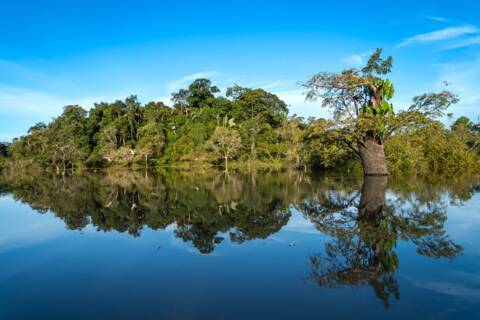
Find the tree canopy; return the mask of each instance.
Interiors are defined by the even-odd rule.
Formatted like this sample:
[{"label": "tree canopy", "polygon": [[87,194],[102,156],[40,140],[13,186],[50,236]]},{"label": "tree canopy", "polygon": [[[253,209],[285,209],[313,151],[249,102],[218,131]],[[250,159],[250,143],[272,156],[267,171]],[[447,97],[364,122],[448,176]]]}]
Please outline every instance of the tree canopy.
[{"label": "tree canopy", "polygon": [[261,88],[248,88],[237,85],[225,89],[224,93],[208,79],[198,79],[172,95],[172,107],[154,101],[142,104],[134,94],[123,100],[96,103],[89,111],[77,105],[65,106],[63,113],[47,124],[39,123],[32,126],[25,135],[0,145],[0,168],[43,168],[63,173],[87,167],[98,168],[113,166],[144,168],[167,166],[221,166],[235,168],[275,168],[286,167],[324,169],[344,169],[358,172],[362,165],[365,173],[386,173],[387,167],[393,171],[421,174],[433,171],[451,174],[478,170],[480,126],[462,116],[448,128],[443,120],[449,106],[457,102],[459,97],[447,91],[428,93],[414,97],[410,106],[394,108],[391,101],[395,92],[394,86],[386,76],[392,69],[393,61],[391,57],[383,58],[379,48],[371,56],[364,68],[345,70],[339,73],[321,72],[313,76],[305,84],[307,100],[318,100],[334,114],[331,119],[306,119],[289,114],[288,105],[276,95]]},{"label": "tree canopy", "polygon": [[332,112],[334,122],[330,131],[334,134],[356,154],[360,157],[365,175],[387,174],[387,165],[384,148],[387,139],[398,132],[411,130],[442,117],[447,108],[458,101],[457,96],[445,90],[439,93],[428,93],[413,98],[413,104],[409,107],[396,113],[391,102],[395,92],[393,84],[386,76],[391,71],[393,63],[392,57],[382,58],[382,49],[377,49],[370,57],[365,67],[361,69],[350,69],[344,70],[339,73],[321,72],[312,76],[304,85],[307,99],[312,101],[321,100],[323,107],[327,108]]}]

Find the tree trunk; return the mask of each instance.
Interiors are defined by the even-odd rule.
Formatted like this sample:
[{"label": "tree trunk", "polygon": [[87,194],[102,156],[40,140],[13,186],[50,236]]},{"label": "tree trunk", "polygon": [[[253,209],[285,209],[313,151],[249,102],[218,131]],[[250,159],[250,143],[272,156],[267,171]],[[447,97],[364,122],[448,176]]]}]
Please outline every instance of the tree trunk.
[{"label": "tree trunk", "polygon": [[256,159],[256,154],[255,141],[253,140],[250,147],[251,157],[252,159]]},{"label": "tree trunk", "polygon": [[385,203],[385,199],[387,184],[387,176],[368,176],[363,178],[364,179],[359,207],[359,216],[365,218],[372,217],[381,213],[383,209]]},{"label": "tree trunk", "polygon": [[384,145],[377,139],[376,139],[370,135],[366,135],[365,137],[358,142],[358,149],[361,160],[364,173],[365,176],[384,176],[388,175],[384,149]]}]

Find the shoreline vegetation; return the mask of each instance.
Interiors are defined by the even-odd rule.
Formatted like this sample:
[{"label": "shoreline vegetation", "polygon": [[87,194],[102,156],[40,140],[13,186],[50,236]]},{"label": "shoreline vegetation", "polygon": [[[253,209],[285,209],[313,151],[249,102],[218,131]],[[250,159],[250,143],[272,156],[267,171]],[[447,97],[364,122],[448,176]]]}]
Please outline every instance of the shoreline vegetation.
[{"label": "shoreline vegetation", "polygon": [[136,170],[161,170],[165,168],[222,167],[225,171],[278,170],[288,168],[303,170],[344,171],[353,175],[414,175],[423,176],[434,175],[477,174],[480,162],[480,124],[475,124],[464,116],[454,120],[447,112],[448,107],[458,102],[458,98],[450,92],[429,93],[414,97],[411,106],[393,106],[391,102],[395,91],[392,83],[386,77],[392,67],[392,57],[383,58],[379,49],[371,56],[365,68],[344,70],[339,73],[319,72],[303,84],[307,100],[317,101],[334,115],[332,119],[304,118],[289,114],[288,105],[274,94],[261,89],[246,88],[235,85],[227,89],[224,95],[207,79],[197,79],[186,88],[172,94],[172,107],[160,102],[140,103],[135,95],[111,103],[101,102],[88,111],[77,105],[65,106],[62,114],[47,124],[40,122],[31,127],[26,135],[16,138],[10,143],[0,143],[0,171],[42,170],[62,174],[94,168],[128,168]]}]

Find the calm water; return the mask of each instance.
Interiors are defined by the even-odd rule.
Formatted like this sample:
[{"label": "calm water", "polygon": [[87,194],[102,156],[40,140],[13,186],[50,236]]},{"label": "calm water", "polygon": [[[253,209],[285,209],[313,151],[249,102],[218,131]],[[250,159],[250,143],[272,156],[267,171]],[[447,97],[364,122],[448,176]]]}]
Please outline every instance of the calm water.
[{"label": "calm water", "polygon": [[470,178],[431,184],[419,181],[387,181],[383,178],[357,179],[312,177],[291,172],[249,175],[213,173],[168,173],[161,175],[125,172],[69,177],[25,175],[0,179],[0,319],[299,319],[303,318],[342,319],[480,319],[480,203],[479,184]]}]

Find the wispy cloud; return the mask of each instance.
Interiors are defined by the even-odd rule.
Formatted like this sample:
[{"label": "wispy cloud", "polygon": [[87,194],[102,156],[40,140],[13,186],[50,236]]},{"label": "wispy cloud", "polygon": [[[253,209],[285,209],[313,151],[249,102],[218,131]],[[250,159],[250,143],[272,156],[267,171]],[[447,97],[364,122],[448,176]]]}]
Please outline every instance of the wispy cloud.
[{"label": "wispy cloud", "polygon": [[286,91],[276,92],[276,96],[277,95],[288,104],[292,104],[293,105],[298,104],[302,104],[306,103],[305,99],[305,95],[303,90],[298,89],[296,90],[292,90]]},{"label": "wispy cloud", "polygon": [[2,226],[0,234],[0,253],[3,253],[20,248],[25,248],[63,235],[66,231],[63,222],[55,218],[49,213],[45,215],[40,215],[33,213],[27,205],[14,202],[10,197],[0,198],[1,207],[8,208],[2,214]]},{"label": "wispy cloud", "polygon": [[58,114],[62,109],[62,107],[71,103],[71,101],[63,97],[55,96],[40,91],[24,88],[4,86],[0,86],[0,114],[27,115],[40,115],[53,116]]},{"label": "wispy cloud", "polygon": [[444,81],[449,83],[447,89],[459,95],[461,101],[450,109],[458,116],[461,115],[469,116],[473,121],[478,115],[480,104],[480,56],[475,59],[467,62],[447,63],[440,65],[440,72],[436,82],[437,89],[440,90],[445,88]]},{"label": "wispy cloud", "polygon": [[327,109],[321,107],[321,104],[317,102],[310,102],[305,100],[305,95],[304,90],[300,89],[291,89],[293,90],[279,91],[273,92],[288,105],[290,110],[290,114],[296,114],[303,117],[315,116],[316,117],[327,117],[331,116]]},{"label": "wispy cloud", "polygon": [[428,18],[428,19],[433,21],[440,22],[449,22],[449,20],[443,17],[439,16],[431,16],[429,17]]},{"label": "wispy cloud", "polygon": [[473,287],[466,287],[468,286],[457,282],[437,281],[421,281],[408,276],[404,278],[409,280],[415,286],[423,289],[432,291],[436,293],[445,295],[462,297],[466,297],[476,299],[480,299],[480,289]]},{"label": "wispy cloud", "polygon": [[412,44],[419,43],[433,42],[452,39],[465,35],[475,34],[479,32],[478,28],[474,26],[460,26],[456,27],[450,27],[428,33],[418,34],[414,36],[408,38],[402,41],[397,47],[401,47]]},{"label": "wispy cloud", "polygon": [[42,91],[19,87],[4,86],[0,85],[0,114],[9,115],[27,116],[47,118],[57,116],[61,113],[64,106],[69,105],[79,105],[87,109],[93,107],[94,103],[104,101],[113,101],[119,98],[128,96],[128,94],[116,95],[111,94],[91,97],[67,97],[55,95]]},{"label": "wispy cloud", "polygon": [[248,84],[247,87],[252,88],[260,88],[266,90],[272,90],[270,89],[289,87],[296,84],[296,81],[292,80],[275,80],[271,81],[259,81],[253,82]]},{"label": "wispy cloud", "polygon": [[219,75],[218,71],[213,70],[211,71],[203,71],[196,73],[187,75],[181,78],[168,82],[166,86],[167,91],[170,93],[177,91],[183,87],[184,87],[194,80],[201,78],[209,78],[214,77]]},{"label": "wispy cloud", "polygon": [[355,54],[354,54],[343,59],[342,61],[346,64],[350,66],[357,67],[359,67],[365,64],[365,58],[370,55],[370,52],[363,52],[365,53]]},{"label": "wispy cloud", "polygon": [[472,46],[475,45],[480,45],[480,36],[476,36],[466,39],[462,40],[447,46],[444,48],[445,50],[454,49]]}]

